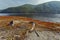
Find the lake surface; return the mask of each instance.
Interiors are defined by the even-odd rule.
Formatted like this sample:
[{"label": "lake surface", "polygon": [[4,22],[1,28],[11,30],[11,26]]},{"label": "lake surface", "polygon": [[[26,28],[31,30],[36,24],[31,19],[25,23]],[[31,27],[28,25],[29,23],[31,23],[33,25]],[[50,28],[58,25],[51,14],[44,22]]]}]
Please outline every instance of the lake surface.
[{"label": "lake surface", "polygon": [[60,14],[56,14],[46,13],[31,13],[27,15],[23,13],[0,13],[0,16],[22,16],[31,17],[31,18],[43,21],[54,22],[60,22]]}]

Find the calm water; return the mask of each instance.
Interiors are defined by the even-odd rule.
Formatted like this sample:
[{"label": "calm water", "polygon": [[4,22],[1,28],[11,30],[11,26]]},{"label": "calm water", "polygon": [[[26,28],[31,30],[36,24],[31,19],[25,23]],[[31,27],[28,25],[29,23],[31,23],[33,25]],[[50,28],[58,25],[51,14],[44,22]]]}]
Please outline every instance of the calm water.
[{"label": "calm water", "polygon": [[56,14],[46,13],[31,13],[27,15],[23,13],[0,13],[0,16],[22,16],[31,17],[31,18],[39,20],[44,21],[56,22],[60,22],[60,14]]}]

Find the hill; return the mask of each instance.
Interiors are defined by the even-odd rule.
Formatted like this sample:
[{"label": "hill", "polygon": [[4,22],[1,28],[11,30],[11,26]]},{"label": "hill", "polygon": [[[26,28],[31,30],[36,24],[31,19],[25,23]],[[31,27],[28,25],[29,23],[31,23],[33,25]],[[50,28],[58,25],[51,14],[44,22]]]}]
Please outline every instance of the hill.
[{"label": "hill", "polygon": [[60,1],[53,1],[49,2],[37,5],[25,4],[21,6],[15,7],[11,7],[3,10],[2,13],[28,13],[26,14],[31,13],[60,13]]},{"label": "hill", "polygon": [[26,4],[21,6],[15,7],[11,7],[4,10],[1,12],[6,13],[6,12],[9,13],[27,13],[28,12],[29,14],[30,10],[32,10],[34,5]]},{"label": "hill", "polygon": [[37,5],[34,10],[37,10],[34,12],[38,12],[41,13],[39,12],[44,13],[59,13],[60,11],[60,1],[52,1],[50,2],[49,2]]}]

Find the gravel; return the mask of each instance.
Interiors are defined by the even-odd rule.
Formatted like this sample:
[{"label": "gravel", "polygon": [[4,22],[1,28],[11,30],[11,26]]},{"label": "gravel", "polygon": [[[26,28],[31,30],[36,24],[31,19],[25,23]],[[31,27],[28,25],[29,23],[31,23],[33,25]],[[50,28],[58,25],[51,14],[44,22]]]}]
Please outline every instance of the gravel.
[{"label": "gravel", "polygon": [[40,31],[42,32],[37,31],[37,32],[39,35],[39,36],[38,38],[36,34],[35,33],[35,32],[30,33],[26,39],[24,40],[60,40],[60,34],[56,32],[48,31]]}]

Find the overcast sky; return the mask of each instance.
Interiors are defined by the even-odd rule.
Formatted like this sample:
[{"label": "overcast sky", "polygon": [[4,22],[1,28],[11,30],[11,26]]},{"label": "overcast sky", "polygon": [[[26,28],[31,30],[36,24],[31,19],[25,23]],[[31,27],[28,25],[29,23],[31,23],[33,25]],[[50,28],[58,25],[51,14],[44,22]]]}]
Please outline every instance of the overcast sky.
[{"label": "overcast sky", "polygon": [[10,7],[19,6],[25,4],[34,4],[34,5],[43,3],[51,1],[60,1],[60,0],[0,0],[0,9],[4,9]]}]

